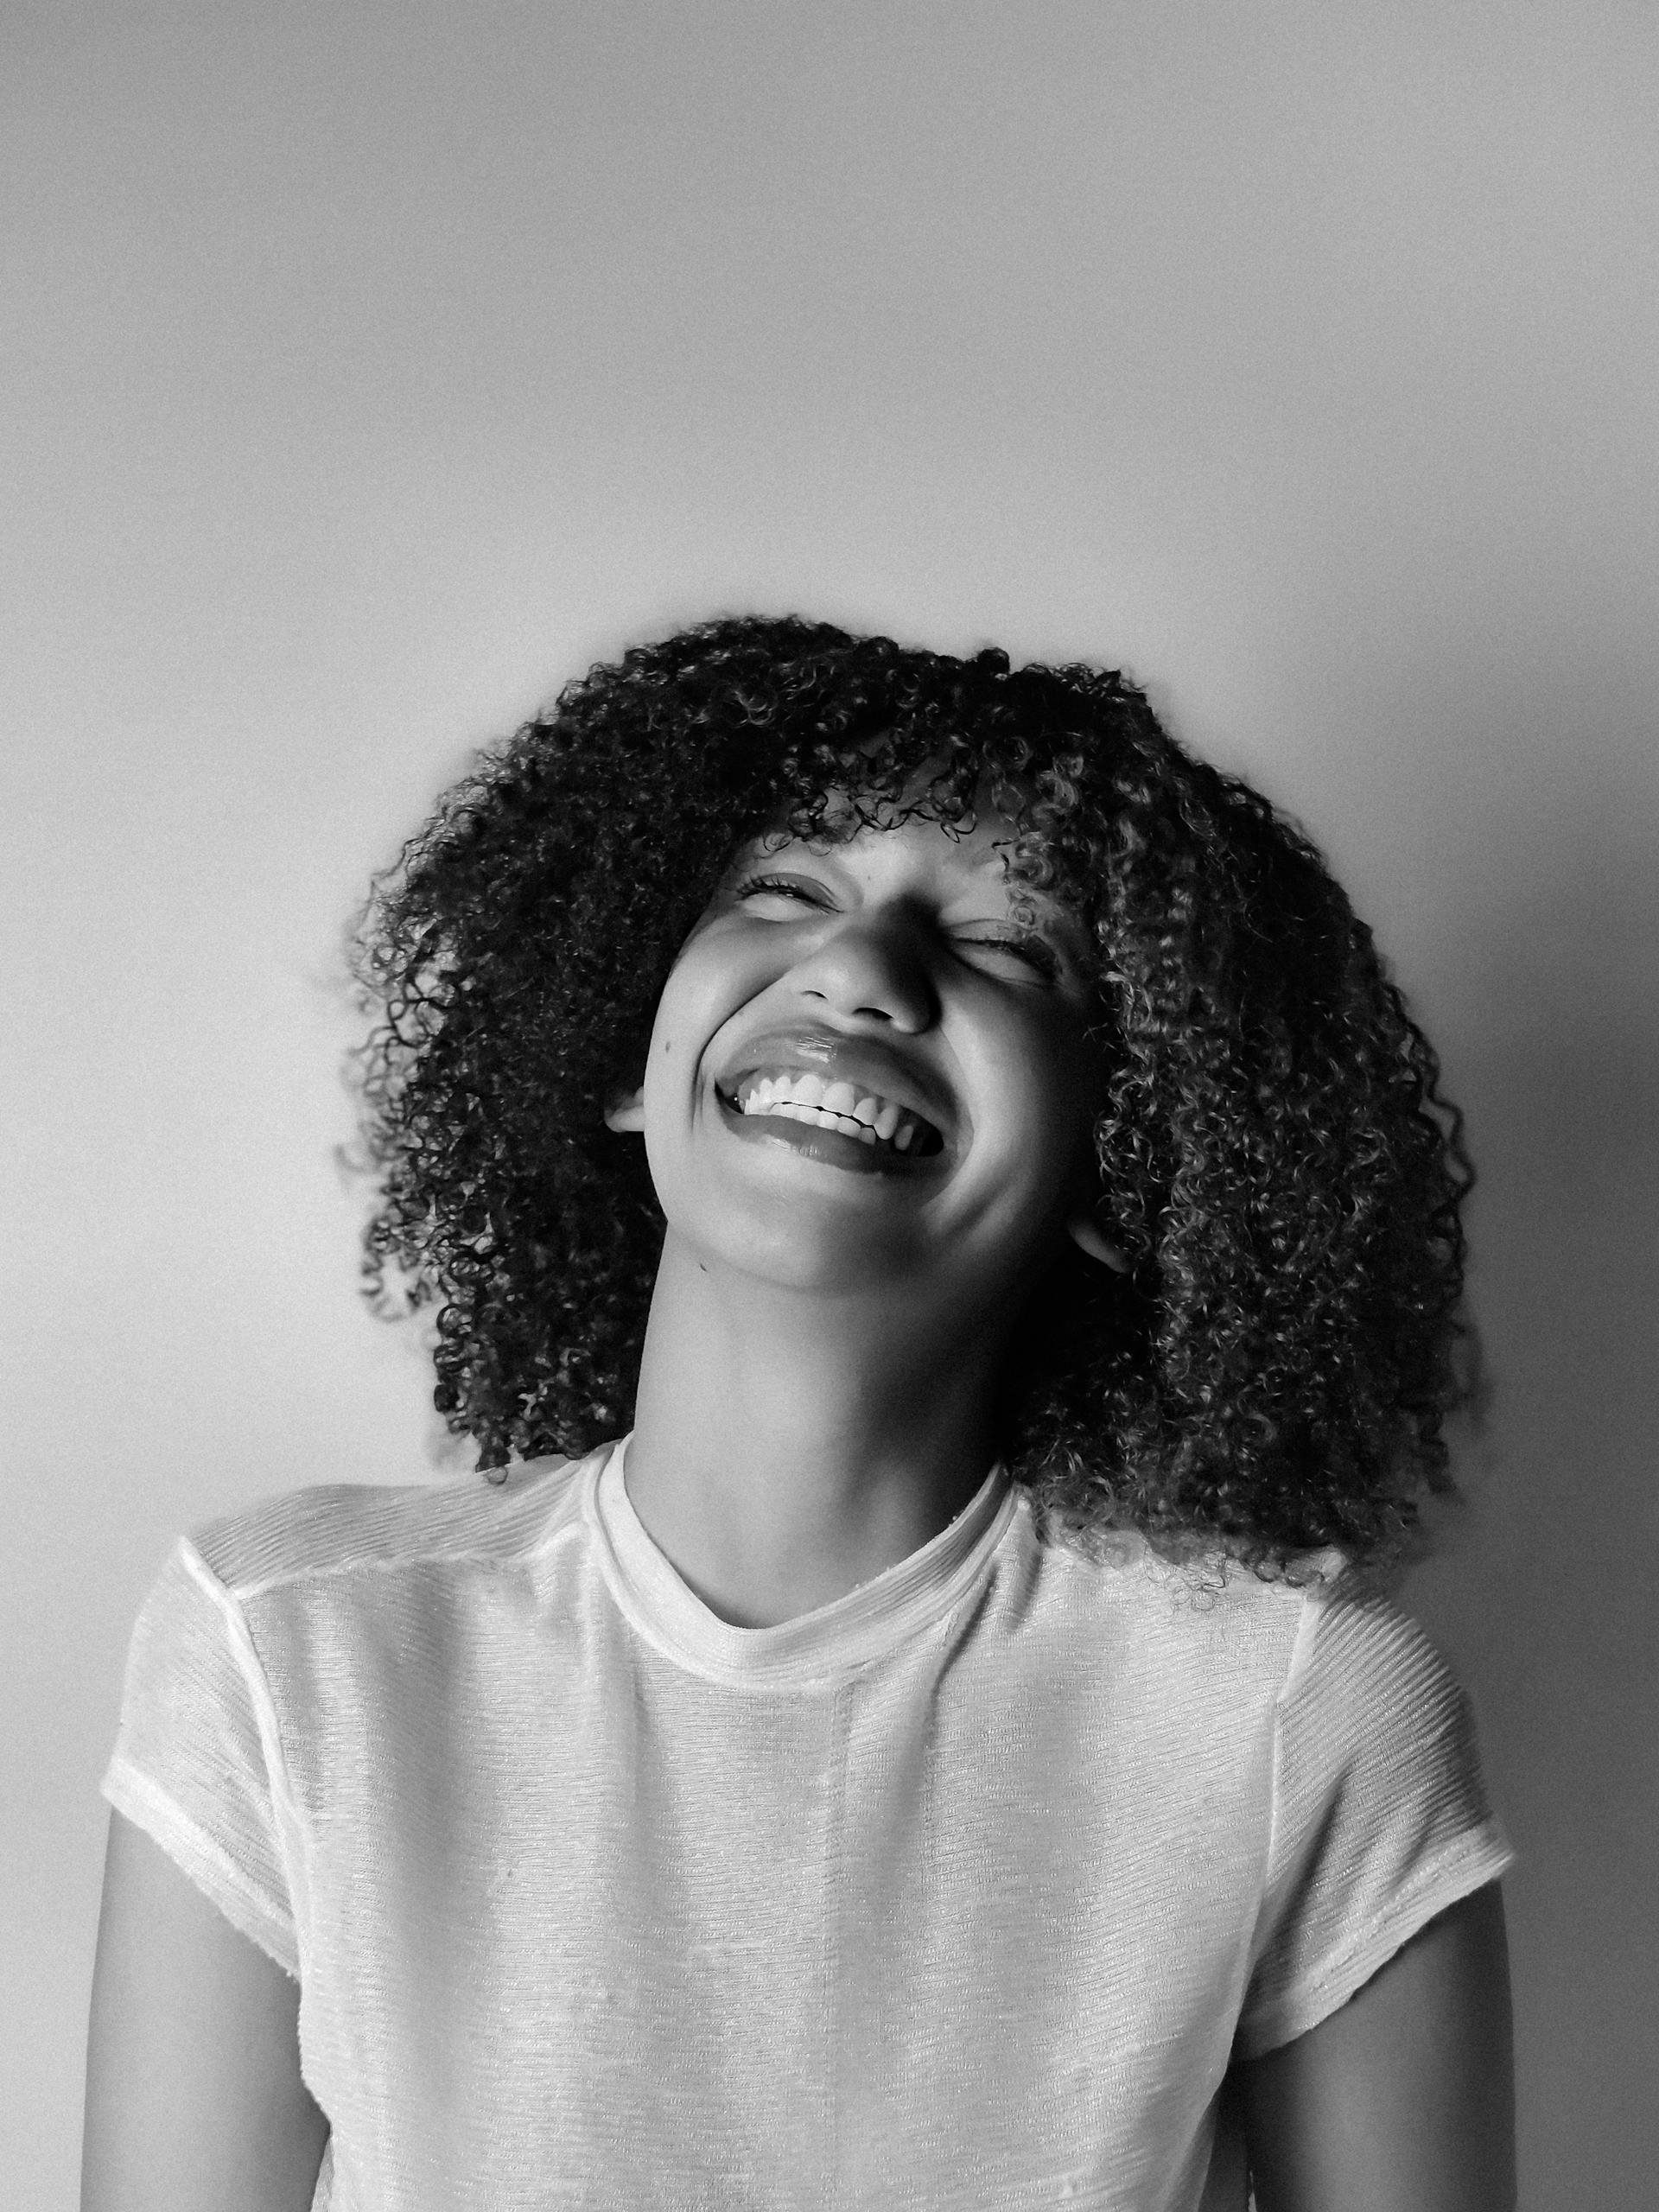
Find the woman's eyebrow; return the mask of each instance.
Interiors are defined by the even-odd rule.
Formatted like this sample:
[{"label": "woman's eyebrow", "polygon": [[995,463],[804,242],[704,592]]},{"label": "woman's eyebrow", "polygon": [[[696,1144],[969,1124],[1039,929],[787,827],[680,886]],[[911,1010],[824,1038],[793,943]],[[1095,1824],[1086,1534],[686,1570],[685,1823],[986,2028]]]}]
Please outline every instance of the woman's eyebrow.
[{"label": "woman's eyebrow", "polygon": [[[969,866],[972,875],[988,879],[985,887],[1005,891],[1012,902],[1029,901],[1035,930],[1052,937],[1076,957],[1087,957],[1090,934],[1068,904],[1040,888],[1006,872],[1002,856],[1004,847],[1001,844]],[[756,833],[735,853],[721,880],[726,884],[749,869],[788,865],[797,857],[839,869],[842,849],[849,841],[842,838],[802,838],[780,830]],[[1018,922],[1018,916],[983,917]]]}]

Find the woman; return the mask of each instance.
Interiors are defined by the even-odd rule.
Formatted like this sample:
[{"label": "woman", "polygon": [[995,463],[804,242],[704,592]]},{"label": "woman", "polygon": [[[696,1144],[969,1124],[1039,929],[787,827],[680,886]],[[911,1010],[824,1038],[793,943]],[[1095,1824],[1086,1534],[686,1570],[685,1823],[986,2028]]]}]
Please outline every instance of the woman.
[{"label": "woman", "polygon": [[1514,2203],[1508,1981],[1498,1877],[1511,1856],[1485,1802],[1466,1702],[1421,1633],[1380,1591],[1444,1469],[1468,1173],[1428,1047],[1318,855],[1253,791],[1189,759],[1117,676],[945,658],[794,620],[714,622],[594,671],[447,800],[370,911],[362,970],[383,1011],[364,1063],[366,1128],[381,1183],[370,1268],[437,1306],[437,1405],[478,1446],[486,1483],[302,1489],[216,1522],[176,1548],[138,1620],[108,1794],[114,1808],[89,2053],[85,2207],[249,2205],[1099,2206],[1265,2212],[1496,2212]]}]

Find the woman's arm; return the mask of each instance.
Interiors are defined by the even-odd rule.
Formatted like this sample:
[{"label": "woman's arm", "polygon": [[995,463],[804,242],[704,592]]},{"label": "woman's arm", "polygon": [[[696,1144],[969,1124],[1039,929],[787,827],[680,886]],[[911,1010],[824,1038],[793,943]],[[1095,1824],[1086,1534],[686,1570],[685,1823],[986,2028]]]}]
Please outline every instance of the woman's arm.
[{"label": "woman's arm", "polygon": [[1297,2039],[1238,2068],[1257,2212],[1513,2212],[1516,2202],[1510,1999],[1506,1937],[1500,1886],[1493,1881],[1440,1914],[1407,1943],[1347,2004]]},{"label": "woman's arm", "polygon": [[299,1988],[273,1960],[233,1927],[147,1834],[112,1810],[92,1993],[87,2056],[80,2212],[309,2212],[328,2125],[301,2079],[297,2029]]}]

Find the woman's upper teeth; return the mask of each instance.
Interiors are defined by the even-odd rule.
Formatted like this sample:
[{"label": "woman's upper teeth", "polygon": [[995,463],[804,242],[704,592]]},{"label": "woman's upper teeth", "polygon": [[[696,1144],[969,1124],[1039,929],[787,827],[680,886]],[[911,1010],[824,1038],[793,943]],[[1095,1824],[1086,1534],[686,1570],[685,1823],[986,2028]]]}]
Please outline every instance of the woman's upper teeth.
[{"label": "woman's upper teeth", "polygon": [[816,1073],[791,1071],[748,1078],[739,1086],[736,1103],[746,1116],[776,1114],[838,1128],[869,1144],[886,1140],[901,1152],[909,1148],[918,1131],[930,1128],[922,1117],[876,1094],[861,1091],[846,1080],[828,1080]]}]

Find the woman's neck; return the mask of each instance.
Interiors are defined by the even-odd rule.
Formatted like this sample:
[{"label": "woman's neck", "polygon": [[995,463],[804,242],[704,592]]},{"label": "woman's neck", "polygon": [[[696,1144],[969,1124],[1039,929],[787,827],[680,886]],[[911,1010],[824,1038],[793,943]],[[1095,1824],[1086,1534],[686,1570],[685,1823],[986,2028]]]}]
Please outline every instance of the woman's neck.
[{"label": "woman's neck", "polygon": [[769,1626],[828,1605],[920,1548],[954,1519],[981,1486],[995,1457],[991,1409],[1007,1317],[995,1326],[957,1310],[925,1315],[865,1286],[838,1297],[787,1289],[702,1260],[669,1231],[648,1321],[626,1474],[629,1500],[647,1533],[688,1585],[719,1616],[740,1626]]}]

